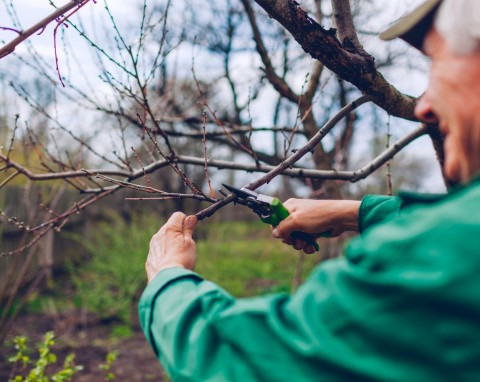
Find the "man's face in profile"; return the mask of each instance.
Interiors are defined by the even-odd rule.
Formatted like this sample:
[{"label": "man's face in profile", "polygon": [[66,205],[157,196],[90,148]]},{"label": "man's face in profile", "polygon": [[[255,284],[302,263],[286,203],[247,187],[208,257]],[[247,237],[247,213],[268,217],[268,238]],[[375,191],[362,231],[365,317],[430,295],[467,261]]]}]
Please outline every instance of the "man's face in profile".
[{"label": "man's face in profile", "polygon": [[415,114],[420,120],[431,123],[438,123],[440,129],[445,135],[444,147],[445,151],[445,162],[444,167],[445,175],[451,180],[466,183],[480,168],[480,52],[459,55],[451,51],[440,34],[433,27],[426,36],[423,45],[423,50],[431,59],[431,64],[428,88],[417,104]]}]

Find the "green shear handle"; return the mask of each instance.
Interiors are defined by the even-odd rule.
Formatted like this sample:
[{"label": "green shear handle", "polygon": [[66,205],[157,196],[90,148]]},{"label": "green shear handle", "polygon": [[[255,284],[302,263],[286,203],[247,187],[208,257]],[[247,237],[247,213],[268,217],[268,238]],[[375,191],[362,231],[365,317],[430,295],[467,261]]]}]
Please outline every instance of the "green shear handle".
[{"label": "green shear handle", "polygon": [[[275,227],[278,226],[279,223],[290,215],[288,211],[281,202],[278,198],[274,197],[271,203],[271,209],[273,212],[270,216],[265,218],[261,218],[262,221]],[[313,246],[317,252],[319,250],[319,246],[311,234],[299,231],[295,231],[290,234],[294,240],[303,240],[309,245]]]}]

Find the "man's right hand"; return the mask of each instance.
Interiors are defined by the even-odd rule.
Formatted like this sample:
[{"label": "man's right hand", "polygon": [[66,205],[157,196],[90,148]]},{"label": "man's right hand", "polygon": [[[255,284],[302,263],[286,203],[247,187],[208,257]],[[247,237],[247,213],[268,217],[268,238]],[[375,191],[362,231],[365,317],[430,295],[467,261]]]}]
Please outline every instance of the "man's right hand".
[{"label": "man's right hand", "polygon": [[290,199],[282,204],[286,207],[290,214],[287,218],[281,221],[278,226],[274,228],[272,233],[274,237],[283,239],[286,244],[292,245],[295,249],[310,253],[314,252],[313,246],[309,245],[303,240],[292,240],[291,233],[297,231],[309,233],[316,237],[326,234],[331,237],[335,237],[346,231],[358,231],[358,213],[361,201],[345,200],[322,200],[300,199]]}]

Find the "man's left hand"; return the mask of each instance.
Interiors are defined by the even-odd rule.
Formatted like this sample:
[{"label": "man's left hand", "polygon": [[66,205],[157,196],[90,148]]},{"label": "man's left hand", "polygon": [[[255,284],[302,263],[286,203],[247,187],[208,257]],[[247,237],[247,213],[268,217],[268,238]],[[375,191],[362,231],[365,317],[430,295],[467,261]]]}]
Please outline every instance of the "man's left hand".
[{"label": "man's left hand", "polygon": [[192,237],[197,221],[196,216],[187,216],[180,212],[175,212],[165,224],[151,239],[149,251],[145,266],[149,283],[161,270],[174,267],[180,267],[193,270],[196,262],[196,245]]}]

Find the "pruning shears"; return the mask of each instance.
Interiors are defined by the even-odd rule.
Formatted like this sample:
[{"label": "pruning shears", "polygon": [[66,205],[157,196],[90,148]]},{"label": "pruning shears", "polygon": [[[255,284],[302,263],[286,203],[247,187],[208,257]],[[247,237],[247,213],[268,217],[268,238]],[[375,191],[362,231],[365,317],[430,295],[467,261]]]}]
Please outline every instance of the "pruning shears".
[{"label": "pruning shears", "polygon": [[[272,226],[276,226],[283,220],[289,216],[289,212],[284,206],[278,198],[263,194],[244,188],[239,189],[225,184],[223,186],[238,198],[233,202],[248,207],[260,217],[261,221]],[[319,247],[312,235],[304,232],[296,231],[291,233],[292,239],[297,239],[304,240],[307,244],[313,246],[317,252]]]}]

